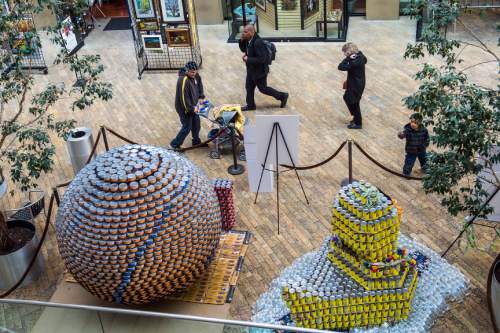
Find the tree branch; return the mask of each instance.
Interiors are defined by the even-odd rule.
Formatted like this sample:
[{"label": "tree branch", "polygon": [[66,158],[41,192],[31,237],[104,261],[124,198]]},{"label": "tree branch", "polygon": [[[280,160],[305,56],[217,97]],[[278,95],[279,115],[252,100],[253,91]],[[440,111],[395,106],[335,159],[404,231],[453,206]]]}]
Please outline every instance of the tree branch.
[{"label": "tree branch", "polygon": [[499,187],[500,187],[500,180],[497,175],[494,169],[493,170],[493,165],[490,160],[485,160],[485,165],[486,167],[491,173],[495,179],[497,183],[496,186]]},{"label": "tree branch", "polygon": [[473,37],[477,41],[483,46],[485,52],[489,53],[499,62],[500,62],[500,58],[483,42],[481,40],[473,31],[458,18],[457,19],[457,20]]},{"label": "tree branch", "polygon": [[[18,111],[16,114],[9,122],[14,122],[17,120],[24,110],[24,103],[28,89],[28,80],[24,79],[24,89],[21,96],[20,100],[18,104]],[[0,140],[0,151],[8,135],[4,134]]]},{"label": "tree branch", "polygon": [[[481,49],[483,51],[487,52],[487,49],[484,48],[478,45],[468,42],[460,40],[456,40],[461,44],[465,44],[467,46],[471,46]],[[465,50],[465,47],[464,48]]]},{"label": "tree branch", "polygon": [[492,60],[488,61],[485,61],[471,65],[459,71],[461,72],[458,73],[461,73],[471,68],[484,64],[493,62],[497,62],[497,60]]}]

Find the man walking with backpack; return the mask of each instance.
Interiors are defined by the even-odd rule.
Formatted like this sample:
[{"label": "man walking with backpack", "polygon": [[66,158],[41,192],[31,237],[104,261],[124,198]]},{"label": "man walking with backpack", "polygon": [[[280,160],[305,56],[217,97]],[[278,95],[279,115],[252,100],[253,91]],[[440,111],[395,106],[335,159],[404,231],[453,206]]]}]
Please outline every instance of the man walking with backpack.
[{"label": "man walking with backpack", "polygon": [[254,99],[255,88],[257,87],[261,93],[271,96],[280,101],[281,101],[280,107],[283,108],[286,106],[289,94],[284,92],[280,92],[267,85],[267,78],[269,71],[269,66],[274,58],[276,50],[273,44],[260,38],[256,32],[253,25],[246,25],[242,33],[242,37],[239,42],[240,50],[245,54],[241,57],[245,63],[247,68],[246,85],[247,96],[246,97],[246,106],[242,107],[242,111],[247,111],[256,110],[256,105]]}]

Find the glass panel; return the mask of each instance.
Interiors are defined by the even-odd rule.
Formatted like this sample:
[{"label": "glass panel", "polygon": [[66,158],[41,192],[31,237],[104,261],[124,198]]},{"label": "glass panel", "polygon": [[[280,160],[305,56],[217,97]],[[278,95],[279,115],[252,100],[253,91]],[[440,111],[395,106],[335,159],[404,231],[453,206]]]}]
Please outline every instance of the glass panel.
[{"label": "glass panel", "polygon": [[[251,333],[296,332],[295,327],[285,326],[276,327],[276,330],[251,327],[245,324],[254,324],[247,322],[242,325],[225,324],[202,321],[188,320],[160,317],[166,314],[154,311],[155,317],[148,314],[141,315],[105,312],[94,309],[74,309],[24,304],[14,304],[2,303],[0,299],[0,333],[125,333],[208,333]],[[319,332],[317,330],[300,329],[304,332],[312,331]]]},{"label": "glass panel", "polygon": [[241,33],[245,24],[254,24],[256,21],[256,10],[254,0],[250,1],[234,0],[228,0],[228,14],[230,18],[228,21],[229,23],[230,39],[234,39],[238,40],[241,36]]},{"label": "glass panel", "polygon": [[343,0],[329,0],[327,3],[326,24],[327,28],[327,39],[338,39],[342,37],[343,27]]},{"label": "glass panel", "polygon": [[366,14],[366,0],[347,0],[348,10],[350,14],[351,15],[355,14],[356,15],[361,15]]},{"label": "glass panel", "polygon": [[325,0],[256,0],[256,10],[259,29],[259,33],[262,37],[273,38],[316,38],[318,35],[317,22],[323,20],[323,5]]},{"label": "glass panel", "polygon": [[0,304],[0,332],[5,333],[45,333],[49,332],[54,333],[103,333],[97,313],[92,311],[54,308],[45,308],[41,306],[10,304]]},{"label": "glass panel", "polygon": [[409,8],[411,4],[411,0],[400,0],[400,15],[405,15],[404,10],[405,8]]}]

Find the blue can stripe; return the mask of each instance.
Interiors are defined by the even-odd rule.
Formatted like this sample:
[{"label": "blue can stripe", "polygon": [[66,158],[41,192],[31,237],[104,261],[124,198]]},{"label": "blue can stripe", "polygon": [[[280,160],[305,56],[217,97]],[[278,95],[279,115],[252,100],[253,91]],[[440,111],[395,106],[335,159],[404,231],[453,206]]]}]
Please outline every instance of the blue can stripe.
[{"label": "blue can stripe", "polygon": [[[164,218],[169,216],[169,210],[173,207],[170,203],[168,207],[163,210],[161,220],[155,220],[155,224],[153,228],[154,231],[146,241],[144,245],[139,246],[133,261],[129,263],[126,271],[122,275],[122,279],[119,285],[113,294],[113,298],[116,303],[122,303],[123,295],[126,289],[131,282],[131,278],[136,269],[138,263],[144,256],[146,249],[154,247],[154,243],[153,239],[157,237],[159,232],[161,229],[161,222]],[[185,181],[184,186],[177,188],[173,197],[177,197],[187,189],[187,185],[190,183],[191,177],[189,174],[187,181]]]}]

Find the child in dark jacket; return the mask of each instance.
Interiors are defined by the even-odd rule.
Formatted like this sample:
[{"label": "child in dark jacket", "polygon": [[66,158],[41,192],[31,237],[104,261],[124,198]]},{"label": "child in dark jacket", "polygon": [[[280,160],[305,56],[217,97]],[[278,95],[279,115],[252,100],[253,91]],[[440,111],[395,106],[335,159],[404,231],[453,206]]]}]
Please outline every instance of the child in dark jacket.
[{"label": "child in dark jacket", "polygon": [[426,149],[429,145],[429,135],[427,129],[422,124],[422,115],[415,113],[410,116],[410,123],[406,124],[402,132],[398,133],[398,137],[401,139],[406,139],[406,147],[405,145],[406,155],[403,170],[403,175],[409,176],[415,163],[417,158],[418,158],[421,167],[425,172],[427,160],[427,156]]}]

